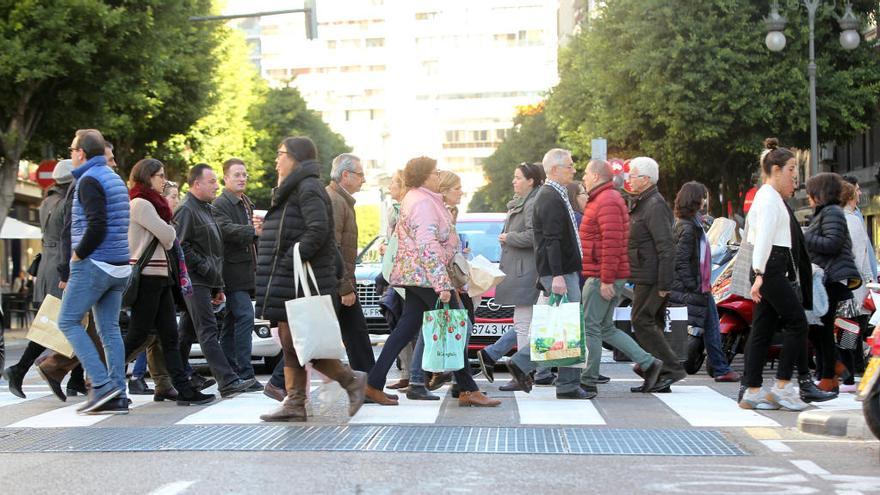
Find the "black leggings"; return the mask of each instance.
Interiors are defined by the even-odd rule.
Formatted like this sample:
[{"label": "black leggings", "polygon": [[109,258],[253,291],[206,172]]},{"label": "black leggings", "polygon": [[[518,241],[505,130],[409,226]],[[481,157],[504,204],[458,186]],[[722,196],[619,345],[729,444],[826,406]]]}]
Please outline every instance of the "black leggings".
[{"label": "black leggings", "polygon": [[151,330],[155,329],[161,345],[166,365],[174,387],[180,392],[188,391],[191,387],[184,371],[180,353],[178,351],[178,327],[172,290],[177,290],[167,277],[141,276],[137,299],[131,307],[131,316],[127,333],[124,340],[127,362],[136,358],[135,351],[139,350],[146,341]]},{"label": "black leggings", "polygon": [[[384,388],[388,372],[402,349],[417,336],[421,329],[423,315],[425,311],[433,310],[439,296],[431,288],[413,287],[405,287],[405,300],[403,312],[397,325],[385,343],[381,352],[368,377],[368,382],[371,387],[380,390]],[[462,370],[453,372],[461,391],[477,391],[478,388],[469,371],[469,367],[465,366]]]},{"label": "black leggings", "polygon": [[751,332],[746,345],[745,358],[745,374],[743,378],[743,384],[749,387],[761,387],[763,380],[763,370],[774,334],[781,323],[783,327],[783,345],[775,378],[782,380],[790,380],[795,366],[805,349],[808,329],[808,325],[803,307],[798,302],[797,295],[787,277],[790,256],[787,248],[774,246],[767,264],[760,293],[762,297],[761,302],[755,306]]},{"label": "black leggings", "polygon": [[809,336],[816,353],[816,363],[820,378],[827,379],[834,378],[837,359],[837,351],[834,333],[834,321],[836,317],[838,303],[852,297],[852,292],[839,282],[826,282],[825,286],[828,296],[829,308],[826,314],[821,318],[822,326],[814,326],[811,330]]}]

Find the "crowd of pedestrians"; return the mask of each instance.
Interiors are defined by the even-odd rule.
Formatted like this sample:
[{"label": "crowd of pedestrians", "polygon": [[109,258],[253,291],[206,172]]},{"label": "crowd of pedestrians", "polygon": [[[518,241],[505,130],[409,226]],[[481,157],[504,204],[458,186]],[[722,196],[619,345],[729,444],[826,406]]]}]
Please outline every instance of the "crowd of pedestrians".
[{"label": "crowd of pedestrians", "polygon": [[[151,157],[136,162],[126,184],[115,170],[112,147],[96,129],[78,130],[70,145],[70,159],[59,162],[39,215],[45,238],[33,301],[38,305],[49,295],[61,300],[58,327],[76,352],[72,358],[53,352],[38,362],[46,348],[30,342],[19,362],[3,371],[13,394],[23,397],[22,379],[33,364],[59,399],[78,394],[89,395],[77,410],[83,414],[125,414],[129,408],[128,394],[152,394],[155,400],[195,406],[217,399],[203,390],[215,384],[222,399],[258,390],[282,404],[260,417],[265,421],[306,421],[309,366],[341,385],[348,395],[350,416],[365,402],[394,407],[401,391],[411,400],[440,400],[433,391],[452,379],[452,394],[461,406],[495,407],[502,402],[479,389],[465,355],[459,371],[431,374],[422,369],[422,316],[441,303],[465,309],[474,322],[474,302],[468,294],[468,282],[453,275],[455,259],[469,252],[455,228],[462,191],[461,179],[426,156],[414,158],[394,174],[382,231],[383,279],[388,282],[381,305],[393,331],[375,359],[354,278],[359,236],[354,197],[366,180],[360,158],[346,153],[333,158],[329,186],[322,183],[316,145],[307,137],[287,137],[277,148],[278,182],[265,215],[257,215],[247,192],[248,164],[234,157],[223,163],[223,188],[210,164],[197,164],[188,171],[186,196],[178,203],[178,186],[166,179],[164,163]],[[809,401],[827,400],[852,387],[861,352],[837,346],[834,323],[843,306],[853,306],[864,337],[867,333],[866,284],[877,280],[876,261],[858,206],[858,184],[831,173],[814,175],[805,186],[814,213],[805,231],[786,202],[798,187],[795,155],[770,138],[759,160],[763,179],[746,220],[745,235],[751,245],[749,279],[755,308],[743,375],[732,370],[721,347],[718,313],[712,293],[712,247],[706,234],[709,190],[697,181],[683,184],[671,208],[659,191],[660,167],[651,157],[631,159],[626,191],[621,191],[610,163],[592,159],[578,182],[570,151],[550,149],[540,164],[523,163],[513,170],[513,194],[499,241],[501,270],[508,276],[496,287],[496,302],[514,307],[512,330],[478,353],[479,370],[492,384],[495,364],[516,348],[507,365],[513,377],[500,390],[530,392],[535,384],[555,384],[557,399],[593,399],[609,378],[599,373],[602,344],[611,345],[634,362],[633,371],[643,379],[633,393],[666,393],[687,374],[664,334],[668,303],[686,306],[689,325],[702,335],[716,382],[741,382],[741,408],[803,410]],[[294,246],[314,272],[318,292],[332,299],[347,359],[299,360],[285,303],[307,293],[294,285]],[[555,294],[581,304],[588,357],[582,367],[546,368],[531,359],[529,334],[534,306]],[[251,361],[251,335],[255,316],[276,323],[284,356],[265,385],[257,381]],[[773,334],[782,327],[783,343],[773,386],[763,387],[763,375]],[[632,336],[615,327],[614,316],[627,284],[632,284]],[[204,378],[188,365],[192,343],[198,342],[211,372]],[[388,372],[397,359],[402,363],[401,380],[386,386]],[[120,310],[129,309],[125,338],[120,331]],[[828,302],[826,311],[812,315],[814,299]],[[142,381],[148,362],[155,390]],[[128,362],[136,362],[131,381],[124,380]],[[810,368],[814,351],[817,384]]]}]

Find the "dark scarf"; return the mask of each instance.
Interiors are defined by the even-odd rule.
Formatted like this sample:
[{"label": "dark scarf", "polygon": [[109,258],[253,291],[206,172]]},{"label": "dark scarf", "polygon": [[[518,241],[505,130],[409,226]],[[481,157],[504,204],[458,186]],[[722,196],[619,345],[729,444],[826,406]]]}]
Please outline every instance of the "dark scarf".
[{"label": "dark scarf", "polygon": [[163,196],[150,187],[147,187],[141,184],[137,183],[129,190],[129,195],[130,199],[140,198],[149,201],[155,208],[160,217],[165,221],[170,223],[172,219],[172,212],[169,204]]}]

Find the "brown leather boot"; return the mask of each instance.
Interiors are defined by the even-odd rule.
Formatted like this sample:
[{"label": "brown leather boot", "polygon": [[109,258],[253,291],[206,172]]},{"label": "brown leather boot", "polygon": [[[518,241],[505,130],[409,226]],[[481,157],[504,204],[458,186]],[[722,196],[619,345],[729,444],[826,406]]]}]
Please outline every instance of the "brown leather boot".
[{"label": "brown leather boot", "polygon": [[491,399],[487,397],[479,391],[465,392],[467,391],[461,391],[459,397],[459,406],[462,407],[472,406],[477,407],[495,407],[501,404],[501,401],[496,399]]},{"label": "brown leather boot", "polygon": [[836,390],[839,385],[839,380],[836,378],[824,378],[820,380],[819,385],[817,385],[819,389],[828,392],[832,392]]},{"label": "brown leather boot", "polygon": [[307,415],[305,406],[306,400],[306,384],[307,377],[304,369],[284,366],[285,387],[288,392],[287,396],[282,403],[280,407],[271,413],[260,416],[260,420],[268,422],[302,422],[307,420]]}]

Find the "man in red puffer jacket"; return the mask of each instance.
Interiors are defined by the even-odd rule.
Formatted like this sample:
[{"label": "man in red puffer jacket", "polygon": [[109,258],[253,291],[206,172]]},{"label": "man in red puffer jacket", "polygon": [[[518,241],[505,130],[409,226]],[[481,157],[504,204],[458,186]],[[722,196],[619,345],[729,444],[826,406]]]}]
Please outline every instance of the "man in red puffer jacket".
[{"label": "man in red puffer jacket", "polygon": [[583,178],[589,197],[579,229],[582,252],[582,274],[586,279],[583,289],[582,299],[585,316],[585,329],[588,351],[587,366],[581,376],[582,388],[592,396],[596,396],[602,347],[602,341],[610,344],[625,354],[644,371],[643,391],[649,391],[656,384],[663,362],[645,351],[628,335],[615,327],[613,321],[614,311],[620,301],[623,287],[630,274],[628,254],[629,218],[627,207],[621,195],[613,186],[613,174],[611,166],[603,160],[591,160],[588,165]]}]

